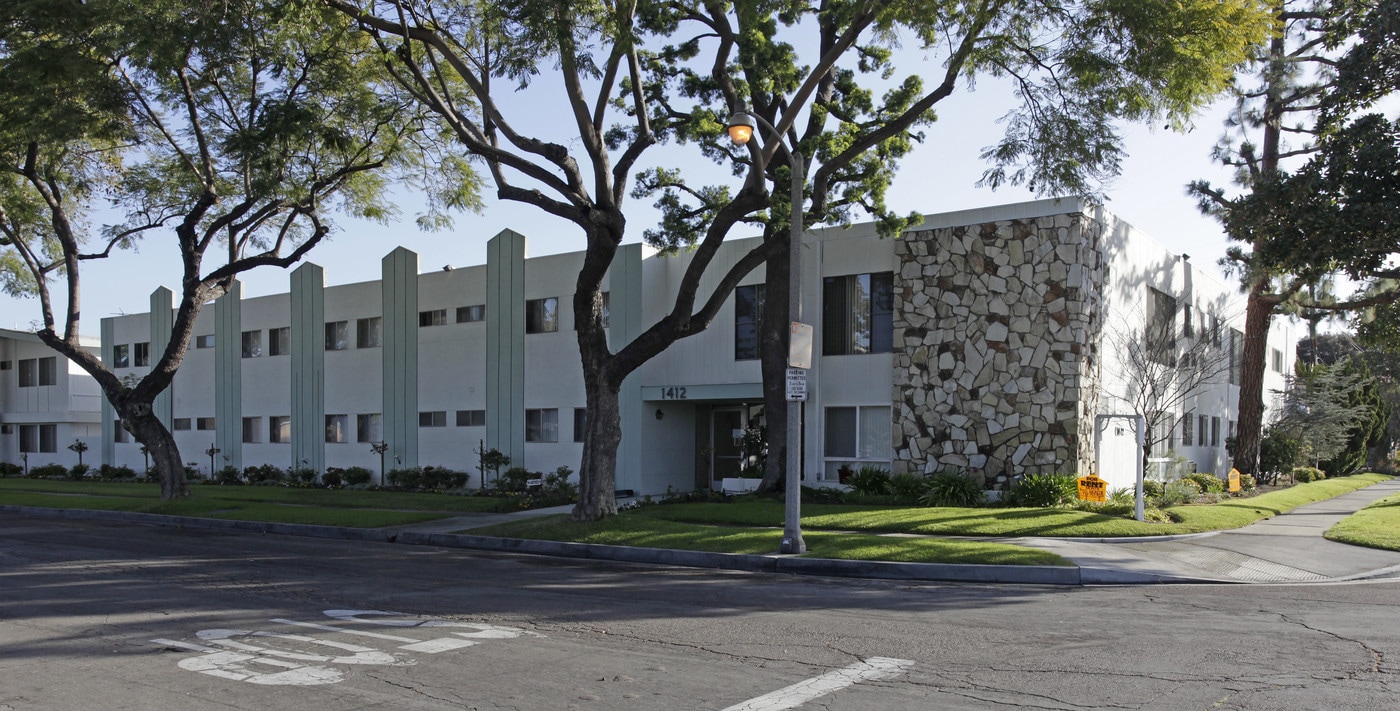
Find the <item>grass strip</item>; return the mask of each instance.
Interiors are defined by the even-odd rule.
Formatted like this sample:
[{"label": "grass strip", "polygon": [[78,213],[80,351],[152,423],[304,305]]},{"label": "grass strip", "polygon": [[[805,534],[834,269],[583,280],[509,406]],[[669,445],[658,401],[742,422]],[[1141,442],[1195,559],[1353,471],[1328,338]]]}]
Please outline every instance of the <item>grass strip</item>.
[{"label": "grass strip", "polygon": [[[955,536],[1123,537],[1193,533],[1240,527],[1293,509],[1303,504],[1325,500],[1390,478],[1380,474],[1363,474],[1309,483],[1248,498],[1226,500],[1221,503],[1172,507],[1168,512],[1179,519],[1180,523],[1146,523],[1126,518],[1068,509],[920,507],[887,507],[810,504],[803,506],[803,529]],[[751,499],[730,503],[694,503],[645,507],[634,512],[643,517],[678,522],[739,526],[783,526],[783,503],[774,501]]]},{"label": "grass strip", "polygon": [[[541,517],[469,530],[470,534],[514,538],[743,554],[769,554],[778,551],[782,529],[707,525],[679,522],[639,515],[637,511],[627,511],[617,516],[595,522],[574,522],[564,515]],[[804,533],[808,557],[929,563],[1068,566],[1070,562],[1052,553],[1006,544],[972,541],[885,536],[871,534],[813,531]]]},{"label": "grass strip", "polygon": [[1325,532],[1324,536],[1330,540],[1355,545],[1400,552],[1400,494],[1374,502],[1365,508],[1344,519]]},{"label": "grass strip", "polygon": [[[191,485],[189,500],[231,503],[261,502],[333,508],[460,512],[490,512],[515,510],[504,506],[507,500],[491,497],[465,496],[427,493],[262,486]],[[148,501],[160,498],[158,484],[90,481],[61,481],[38,479],[0,478],[0,502],[11,503],[12,495],[24,492],[95,496],[105,499],[129,498]],[[68,508],[106,508],[69,506]]]}]

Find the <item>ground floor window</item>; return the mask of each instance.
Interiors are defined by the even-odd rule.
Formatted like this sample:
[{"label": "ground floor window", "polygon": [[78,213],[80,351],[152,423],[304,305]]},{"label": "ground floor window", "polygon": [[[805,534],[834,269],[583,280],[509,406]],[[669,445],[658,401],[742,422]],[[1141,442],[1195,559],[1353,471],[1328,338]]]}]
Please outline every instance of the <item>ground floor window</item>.
[{"label": "ground floor window", "polygon": [[846,407],[829,407],[825,409],[824,433],[824,479],[838,479],[843,468],[853,470],[869,465],[888,469],[892,456],[892,431],[891,408],[887,406],[850,406]]},{"label": "ground floor window", "polygon": [[262,419],[259,417],[244,417],[242,420],[242,443],[261,443],[263,438],[262,433]]},{"label": "ground floor window", "polygon": [[526,423],[525,442],[553,443],[558,441],[558,409],[528,409],[526,413]]},{"label": "ground floor window", "polygon": [[56,424],[41,424],[39,425],[20,425],[20,452],[25,453],[57,453],[57,447]]},{"label": "ground floor window", "polygon": [[291,422],[289,416],[273,416],[269,418],[269,442],[274,443],[289,443],[291,439]]}]

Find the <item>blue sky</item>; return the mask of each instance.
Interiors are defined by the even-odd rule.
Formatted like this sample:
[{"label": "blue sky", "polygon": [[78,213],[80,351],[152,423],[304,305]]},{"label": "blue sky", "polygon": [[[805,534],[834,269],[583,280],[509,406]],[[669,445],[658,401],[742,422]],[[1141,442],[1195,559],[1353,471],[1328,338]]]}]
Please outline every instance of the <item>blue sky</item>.
[{"label": "blue sky", "polygon": [[[1108,209],[1173,250],[1190,254],[1197,265],[1206,266],[1222,257],[1228,243],[1216,222],[1199,214],[1193,200],[1185,195],[1185,185],[1198,177],[1228,185],[1230,174],[1210,161],[1210,151],[1217,142],[1231,101],[1227,99],[1203,110],[1187,133],[1169,131],[1162,125],[1124,127],[1126,154],[1120,177],[1104,187]],[[418,208],[410,190],[396,192],[403,214],[397,224],[385,225],[335,218],[339,228],[331,241],[310,252],[309,260],[325,267],[328,285],[377,280],[382,256],[400,244],[419,254],[421,271],[484,263],[486,240],[507,227],[528,236],[531,256],[581,250],[583,238],[575,226],[527,205],[499,202],[489,195],[482,213],[458,215],[453,229],[435,233],[420,232],[411,219]],[[1035,199],[1023,188],[986,189],[974,187],[985,167],[978,153],[1000,137],[999,119],[1012,104],[1005,86],[983,79],[975,92],[958,92],[939,106],[940,120],[926,130],[926,140],[903,162],[888,199],[896,211],[934,213]],[[84,311],[82,334],[96,336],[103,316],[147,312],[150,292],[162,284],[178,291],[178,258],[168,235],[152,235],[134,250],[83,265]],[[727,175],[689,146],[654,149],[654,160],[720,181]],[[0,327],[29,329],[40,320],[38,300],[5,298],[0,303]],[[288,288],[289,271],[263,267],[244,276],[244,297],[283,292]],[[648,200],[627,202],[629,242],[637,241],[657,217]],[[548,120],[561,114],[535,108],[531,122],[547,129]],[[750,236],[740,229],[732,237]]]}]

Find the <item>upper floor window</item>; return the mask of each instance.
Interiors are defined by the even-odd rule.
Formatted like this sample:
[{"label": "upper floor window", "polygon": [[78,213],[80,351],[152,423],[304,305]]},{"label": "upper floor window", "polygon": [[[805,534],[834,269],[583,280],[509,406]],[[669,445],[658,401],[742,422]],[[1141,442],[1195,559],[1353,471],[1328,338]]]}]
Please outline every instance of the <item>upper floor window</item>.
[{"label": "upper floor window", "polygon": [[446,411],[423,411],[419,413],[419,426],[425,428],[446,427]]},{"label": "upper floor window", "polygon": [[278,356],[290,354],[290,327],[281,327],[268,330],[268,352],[270,356]]},{"label": "upper floor window", "polygon": [[133,349],[134,357],[134,367],[145,367],[149,366],[150,354],[150,342],[134,343]]},{"label": "upper floor window", "polygon": [[1232,328],[1229,330],[1230,336],[1230,364],[1229,383],[1237,385],[1241,383],[1244,337],[1243,333],[1238,330]]},{"label": "upper floor window", "polygon": [[208,349],[214,347],[215,339],[214,334],[206,334],[196,336],[195,341],[195,347],[198,349]]},{"label": "upper floor window", "polygon": [[17,374],[19,387],[33,387],[37,385],[37,359],[24,359],[18,361],[18,372]]},{"label": "upper floor window", "polygon": [[760,329],[766,296],[766,289],[764,283],[735,287],[735,360],[753,360],[759,358]]},{"label": "upper floor window", "polygon": [[558,317],[558,297],[548,297],[539,299],[527,300],[526,305],[526,334],[553,332],[557,332],[559,328]]},{"label": "upper floor window", "polygon": [[485,305],[471,305],[471,306],[456,307],[456,323],[480,322],[485,320]]},{"label": "upper floor window", "polygon": [[457,427],[485,427],[485,410],[457,410],[455,417]]},{"label": "upper floor window", "polygon": [[130,367],[129,346],[125,344],[113,346],[113,368],[126,368]]},{"label": "upper floor window", "polygon": [[893,352],[893,272],[877,273],[827,277],[823,281],[822,325],[823,355],[842,355]]},{"label": "upper floor window", "polygon": [[1271,349],[1272,371],[1282,373],[1284,368],[1284,356],[1282,351],[1278,349]]},{"label": "upper floor window", "polygon": [[382,346],[382,317],[358,318],[356,324],[356,348],[373,348]]},{"label": "upper floor window", "polygon": [[216,419],[213,417],[198,417],[195,421],[196,430],[211,431],[216,430]]},{"label": "upper floor window", "polygon": [[446,309],[438,309],[436,310],[421,311],[419,314],[419,326],[423,327],[439,326],[447,324],[447,313]]},{"label": "upper floor window", "polygon": [[241,333],[241,354],[242,358],[252,358],[261,357],[263,353],[262,348],[262,332],[259,330],[245,331]]},{"label": "upper floor window", "polygon": [[325,323],[325,345],[324,347],[326,351],[335,351],[346,350],[349,346],[348,321],[337,321]]},{"label": "upper floor window", "polygon": [[1145,340],[1148,357],[1155,362],[1165,365],[1175,365],[1176,336],[1175,325],[1176,299],[1170,295],[1149,287],[1147,306]]}]

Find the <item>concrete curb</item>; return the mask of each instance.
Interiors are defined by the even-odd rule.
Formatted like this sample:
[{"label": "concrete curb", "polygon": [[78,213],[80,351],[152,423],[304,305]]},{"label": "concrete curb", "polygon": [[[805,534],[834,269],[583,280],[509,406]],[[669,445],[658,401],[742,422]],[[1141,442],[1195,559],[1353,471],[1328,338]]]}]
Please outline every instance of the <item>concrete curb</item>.
[{"label": "concrete curb", "polygon": [[271,534],[439,547],[596,560],[800,575],[900,580],[1055,585],[1084,585],[1080,567],[914,563],[808,558],[773,555],[751,555],[488,537],[457,534],[430,533],[214,519],[130,512],[48,508],[0,505],[0,511],[49,518],[127,522],[199,530]]}]

